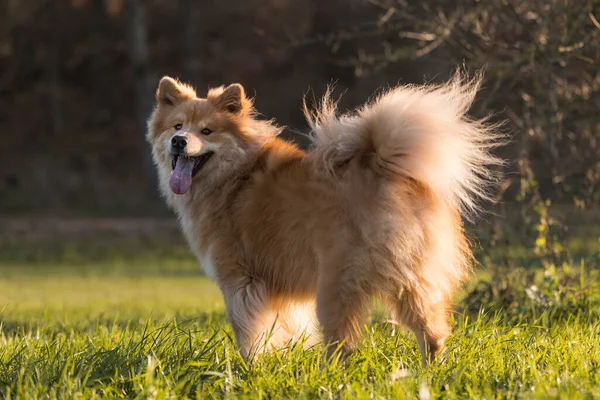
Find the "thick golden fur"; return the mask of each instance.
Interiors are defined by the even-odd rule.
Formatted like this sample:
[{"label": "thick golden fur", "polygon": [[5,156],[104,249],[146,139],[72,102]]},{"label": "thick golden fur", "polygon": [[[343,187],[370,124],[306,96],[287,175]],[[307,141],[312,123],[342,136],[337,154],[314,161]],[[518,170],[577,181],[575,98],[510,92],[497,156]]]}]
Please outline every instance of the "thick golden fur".
[{"label": "thick golden fur", "polygon": [[[179,218],[185,236],[203,268],[213,278],[223,292],[228,315],[244,357],[266,346],[283,346],[304,333],[315,339],[321,331],[327,343],[341,343],[347,352],[357,343],[373,296],[381,296],[397,319],[415,332],[424,361],[443,350],[450,328],[447,319],[450,297],[470,269],[471,253],[463,232],[462,217],[477,211],[477,199],[486,197],[485,185],[492,178],[487,166],[500,162],[489,154],[498,137],[482,122],[465,118],[480,81],[464,82],[459,78],[439,87],[396,87],[353,114],[337,117],[334,105],[326,98],[320,110],[307,113],[312,130],[313,146],[308,153],[278,138],[279,130],[272,122],[255,120],[252,105],[239,84],[211,90],[206,98],[198,98],[192,88],[167,77],[161,80],[157,94],[157,106],[150,119],[148,137],[159,174],[161,191]],[[172,194],[168,182],[172,168],[168,145],[178,123],[188,140],[189,157],[213,150],[214,156],[194,175],[192,187],[183,195]],[[213,131],[208,137],[199,133],[207,126]]]}]

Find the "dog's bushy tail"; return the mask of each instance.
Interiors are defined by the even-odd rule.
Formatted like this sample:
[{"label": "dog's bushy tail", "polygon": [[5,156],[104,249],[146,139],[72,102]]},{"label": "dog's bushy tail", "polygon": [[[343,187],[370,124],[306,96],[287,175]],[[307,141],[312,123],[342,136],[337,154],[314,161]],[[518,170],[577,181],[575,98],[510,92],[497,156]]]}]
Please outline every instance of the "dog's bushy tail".
[{"label": "dog's bushy tail", "polygon": [[490,198],[489,187],[496,179],[493,166],[502,164],[502,160],[491,154],[491,150],[504,142],[504,135],[498,133],[497,127],[484,120],[472,120],[466,114],[473,102],[482,80],[481,73],[468,80],[458,72],[446,84],[423,86],[400,86],[389,90],[353,114],[337,116],[335,103],[331,99],[329,90],[316,111],[311,111],[304,105],[305,115],[313,130],[312,136],[313,148],[310,154],[319,170],[331,174],[357,156],[370,161],[366,164],[383,176],[401,174],[424,184],[437,196],[458,209],[468,218],[479,209],[479,200]]}]

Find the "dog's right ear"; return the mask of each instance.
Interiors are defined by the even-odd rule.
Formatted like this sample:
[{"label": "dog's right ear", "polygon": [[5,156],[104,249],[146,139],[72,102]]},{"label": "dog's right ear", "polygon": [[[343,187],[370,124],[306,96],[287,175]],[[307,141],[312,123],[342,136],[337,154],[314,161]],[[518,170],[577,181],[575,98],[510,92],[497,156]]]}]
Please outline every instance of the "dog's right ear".
[{"label": "dog's right ear", "polygon": [[156,98],[159,104],[165,106],[173,106],[178,104],[185,100],[196,98],[196,93],[193,88],[188,85],[179,82],[171,77],[165,76],[160,81],[156,94]]}]

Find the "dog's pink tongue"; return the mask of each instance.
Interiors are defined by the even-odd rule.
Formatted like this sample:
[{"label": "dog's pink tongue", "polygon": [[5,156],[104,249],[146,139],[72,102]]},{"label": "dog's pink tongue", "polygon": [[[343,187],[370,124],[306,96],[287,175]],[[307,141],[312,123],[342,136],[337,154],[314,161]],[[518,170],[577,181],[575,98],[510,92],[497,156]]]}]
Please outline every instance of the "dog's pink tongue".
[{"label": "dog's pink tongue", "polygon": [[192,183],[192,175],[194,164],[194,160],[188,157],[180,156],[176,162],[175,169],[172,171],[169,182],[171,190],[176,194],[180,195],[186,193],[189,189]]}]

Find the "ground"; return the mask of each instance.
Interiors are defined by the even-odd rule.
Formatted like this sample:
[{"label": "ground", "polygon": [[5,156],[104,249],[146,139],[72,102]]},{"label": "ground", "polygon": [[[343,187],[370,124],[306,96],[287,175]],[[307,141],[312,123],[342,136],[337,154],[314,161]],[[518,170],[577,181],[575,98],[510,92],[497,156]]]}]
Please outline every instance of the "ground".
[{"label": "ground", "polygon": [[482,265],[469,284],[457,298],[452,318],[453,332],[443,359],[423,369],[414,337],[393,324],[377,308],[364,328],[365,338],[358,351],[345,361],[325,361],[321,346],[306,351],[298,347],[271,354],[248,364],[239,356],[226,321],[222,299],[217,287],[203,276],[173,224],[152,225],[153,235],[121,223],[118,229],[89,230],[78,228],[64,236],[36,227],[33,237],[26,225],[0,237],[0,398],[209,398],[214,397],[277,398],[600,398],[600,287],[598,283],[599,249],[597,237],[589,241],[588,252],[570,263],[553,266],[537,264],[521,265],[516,255],[513,263],[501,268]]}]

